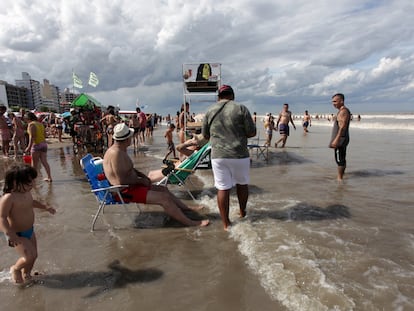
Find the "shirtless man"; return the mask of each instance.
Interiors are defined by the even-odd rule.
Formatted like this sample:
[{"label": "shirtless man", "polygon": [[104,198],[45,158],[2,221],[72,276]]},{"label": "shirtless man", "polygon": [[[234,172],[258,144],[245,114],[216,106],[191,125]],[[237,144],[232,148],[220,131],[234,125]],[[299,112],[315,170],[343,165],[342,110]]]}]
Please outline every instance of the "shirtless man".
[{"label": "shirtless man", "polygon": [[308,131],[308,127],[312,126],[311,125],[311,116],[309,115],[308,110],[305,110],[305,113],[303,117],[303,121],[302,126],[303,124],[304,133],[307,133]]},{"label": "shirtless man", "polygon": [[134,147],[134,151],[139,149],[139,142],[140,126],[140,122],[137,115],[135,113],[134,115],[130,117],[129,123],[129,127],[134,129],[133,142]]},{"label": "shirtless man", "polygon": [[106,126],[107,139],[108,143],[108,147],[112,146],[113,140],[112,134],[113,136],[113,130],[114,126],[118,123],[118,119],[115,114],[115,108],[112,106],[108,106],[107,110],[107,114],[100,120],[101,123],[104,122]]},{"label": "shirtless man", "polygon": [[210,220],[204,220],[198,221],[189,219],[183,212],[183,210],[192,210],[169,191],[167,187],[152,184],[152,180],[144,174],[135,169],[131,160],[127,153],[127,149],[131,142],[131,138],[134,132],[125,123],[119,123],[114,128],[114,132],[113,136],[114,142],[112,146],[107,150],[104,156],[103,166],[105,174],[109,182],[113,185],[129,185],[129,187],[121,191],[123,197],[126,202],[133,202],[147,204],[152,204],[161,205],[169,216],[183,224],[189,226],[207,226]]},{"label": "shirtless man", "polygon": [[280,112],[276,125],[276,129],[279,129],[279,134],[280,132],[281,137],[275,144],[275,148],[277,148],[278,143],[282,142],[282,148],[285,147],[286,142],[289,135],[289,122],[291,122],[296,131],[296,127],[293,121],[291,111],[288,110],[289,106],[286,102],[283,106],[283,110]]}]

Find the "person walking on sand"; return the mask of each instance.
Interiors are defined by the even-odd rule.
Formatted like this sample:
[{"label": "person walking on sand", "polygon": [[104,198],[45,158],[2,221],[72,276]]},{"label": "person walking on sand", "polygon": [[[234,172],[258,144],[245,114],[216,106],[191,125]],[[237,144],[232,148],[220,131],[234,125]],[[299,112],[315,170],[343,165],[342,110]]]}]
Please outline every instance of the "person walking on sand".
[{"label": "person walking on sand", "polygon": [[279,116],[276,125],[276,130],[279,129],[279,132],[281,136],[279,140],[275,143],[275,148],[277,148],[277,145],[281,142],[282,142],[282,146],[280,147],[284,148],[290,131],[289,126],[289,121],[293,126],[296,131],[296,127],[293,121],[291,111],[287,110],[289,109],[289,106],[286,102],[283,106],[283,110],[279,113]]},{"label": "person walking on sand", "polygon": [[146,114],[138,107],[136,108],[136,112],[140,125],[140,130],[139,137],[143,145],[145,142],[145,135],[147,119]]},{"label": "person walking on sand", "polygon": [[331,141],[329,147],[334,149],[335,161],[337,163],[338,169],[337,180],[342,181],[346,166],[346,150],[350,140],[349,135],[349,130],[350,118],[351,114],[349,109],[344,105],[345,97],[343,93],[338,93],[332,96],[332,103],[335,108],[339,110],[335,119],[333,128],[332,133]]},{"label": "person walking on sand", "polygon": [[127,149],[131,142],[134,131],[128,127],[125,123],[120,123],[115,126],[113,135],[114,143],[106,152],[104,156],[103,163],[104,172],[109,182],[113,185],[129,185],[129,187],[122,190],[121,193],[125,202],[130,202],[161,205],[169,216],[183,224],[189,226],[207,226],[210,220],[203,220],[199,221],[190,219],[182,212],[186,210],[193,210],[172,194],[167,187],[152,184],[152,180],[144,174],[140,172],[133,167],[133,163],[127,153]]},{"label": "person walking on sand", "polygon": [[43,124],[39,122],[35,114],[31,112],[27,112],[27,117],[29,121],[28,128],[27,130],[29,134],[29,143],[25,151],[27,153],[31,153],[32,157],[32,161],[31,164],[35,169],[39,170],[39,161],[43,166],[47,174],[47,178],[44,179],[45,181],[52,182],[51,172],[49,164],[47,160],[47,154],[48,146],[46,142],[45,135],[45,129]]},{"label": "person walking on sand", "polygon": [[275,130],[274,123],[274,119],[271,113],[267,113],[265,118],[264,121],[264,126],[266,137],[265,147],[266,146],[271,146],[271,142],[273,134],[274,128]]},{"label": "person walking on sand", "polygon": [[11,134],[6,117],[3,115],[5,114],[7,110],[6,106],[2,105],[0,105],[0,133],[2,145],[1,145],[4,158],[8,158],[11,138]]},{"label": "person walking on sand", "polygon": [[236,188],[241,218],[245,216],[249,192],[248,187],[249,181],[250,159],[247,144],[247,139],[256,135],[256,126],[248,109],[243,105],[239,104],[234,101],[235,96],[232,87],[228,85],[222,85],[218,92],[218,102],[211,106],[208,110],[205,116],[202,127],[202,133],[205,138],[210,140],[212,150],[211,153],[211,160],[215,186],[218,190],[217,195],[217,201],[221,217],[225,230],[228,230],[231,225],[229,217],[230,191],[235,184]]},{"label": "person walking on sand", "polygon": [[25,142],[25,127],[23,122],[21,118],[17,117],[13,114],[12,115],[12,123],[14,131],[13,134],[14,157],[16,160],[18,153],[19,149],[19,145],[22,152],[24,151],[26,147]]},{"label": "person walking on sand", "polygon": [[139,149],[139,141],[140,127],[140,123],[137,114],[133,114],[130,118],[129,123],[129,127],[134,129],[134,134],[132,139],[133,141],[134,151]]},{"label": "person walking on sand", "polygon": [[35,216],[33,208],[43,209],[47,211],[51,214],[55,214],[55,209],[47,206],[32,198],[31,191],[34,180],[37,176],[37,172],[32,166],[20,164],[12,166],[5,174],[4,188],[3,190],[4,194],[0,199],[0,229],[5,235],[8,241],[8,245],[14,248],[20,256],[16,262],[10,269],[12,279],[15,284],[22,284],[31,280],[31,272],[38,255],[36,234],[35,234],[33,225]]},{"label": "person walking on sand", "polygon": [[304,130],[304,133],[307,133],[308,131],[308,127],[311,127],[311,117],[308,112],[308,110],[305,110],[305,113],[303,117],[303,121],[302,125]]},{"label": "person walking on sand", "polygon": [[171,153],[173,153],[173,157],[176,158],[176,153],[175,146],[173,140],[173,132],[175,128],[175,126],[174,124],[170,124],[164,136],[166,138],[167,144],[167,149],[168,151],[164,158],[165,161]]},{"label": "person walking on sand", "polygon": [[106,124],[107,144],[109,148],[112,145],[113,141],[112,134],[113,136],[113,129],[115,125],[119,122],[119,118],[115,115],[115,107],[111,106],[109,106],[108,105],[107,112],[104,117],[100,120],[100,122]]}]

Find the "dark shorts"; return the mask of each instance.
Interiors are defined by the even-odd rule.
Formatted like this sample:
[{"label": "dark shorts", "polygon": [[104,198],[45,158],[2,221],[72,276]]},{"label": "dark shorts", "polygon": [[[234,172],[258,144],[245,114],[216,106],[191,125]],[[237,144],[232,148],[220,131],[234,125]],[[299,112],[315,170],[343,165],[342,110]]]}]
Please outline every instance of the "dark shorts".
[{"label": "dark shorts", "polygon": [[338,166],[342,166],[345,167],[346,165],[346,152],[347,146],[343,146],[345,147],[336,148],[335,151],[335,162],[336,162]]},{"label": "dark shorts", "polygon": [[123,200],[127,203],[132,202],[146,204],[147,194],[150,188],[148,187],[143,186],[139,185],[133,185],[121,191],[121,192]]},{"label": "dark shorts", "polygon": [[146,128],[145,127],[141,127],[140,130],[140,132],[145,132]]},{"label": "dark shorts", "polygon": [[172,142],[173,143],[169,143],[167,149],[169,151],[174,151],[175,147],[174,143]]},{"label": "dark shorts", "polygon": [[136,134],[140,132],[140,128],[134,128],[134,134]]},{"label": "dark shorts", "polygon": [[306,128],[309,126],[309,122],[307,121],[306,121],[303,123],[303,127]]},{"label": "dark shorts", "polygon": [[279,132],[281,135],[285,135],[289,136],[289,126],[285,124],[280,124],[279,127]]}]

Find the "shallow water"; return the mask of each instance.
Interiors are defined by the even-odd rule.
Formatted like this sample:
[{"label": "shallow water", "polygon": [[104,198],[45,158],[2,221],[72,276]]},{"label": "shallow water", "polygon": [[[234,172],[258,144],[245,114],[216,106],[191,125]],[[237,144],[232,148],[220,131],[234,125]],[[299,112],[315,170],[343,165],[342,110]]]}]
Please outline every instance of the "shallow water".
[{"label": "shallow water", "polygon": [[[410,155],[414,141],[412,132],[388,128],[371,130],[368,119],[363,127],[356,123],[351,124],[351,141],[348,151],[346,178],[342,184],[337,184],[333,151],[327,147],[331,126],[327,121],[315,122],[306,136],[300,129],[292,132],[284,149],[272,149],[269,163],[253,158],[247,219],[238,220],[236,196],[231,197],[233,226],[230,233],[224,233],[218,214],[211,170],[198,171],[194,180],[195,194],[206,207],[202,214],[212,220],[211,226],[201,229],[183,227],[166,219],[162,209],[146,205],[137,219],[135,205],[128,206],[132,219],[115,208],[108,208],[104,217],[99,218],[95,233],[89,232],[91,217],[95,211],[96,203],[78,163],[69,146],[49,150],[49,159],[55,181],[50,185],[39,181],[33,195],[58,208],[56,216],[37,212],[36,231],[39,242],[39,257],[34,268],[44,274],[38,283],[30,288],[19,289],[11,285],[8,279],[8,268],[16,258],[14,251],[4,246],[0,253],[0,297],[14,297],[2,300],[2,308],[42,310],[91,310],[115,308],[123,310],[414,310],[414,283],[413,176],[414,172]],[[165,127],[155,131],[155,138],[137,153],[129,152],[137,166],[144,172],[160,167],[166,148],[162,137]],[[170,188],[188,203],[188,195],[179,187]]]}]

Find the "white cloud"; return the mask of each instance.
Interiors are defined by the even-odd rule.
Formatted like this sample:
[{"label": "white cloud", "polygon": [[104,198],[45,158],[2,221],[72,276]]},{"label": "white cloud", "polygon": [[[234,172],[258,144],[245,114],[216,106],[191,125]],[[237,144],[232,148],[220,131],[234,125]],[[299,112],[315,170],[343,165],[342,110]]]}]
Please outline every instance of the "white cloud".
[{"label": "white cloud", "polygon": [[225,2],[216,0],[185,1],[175,0],[134,1],[130,0],[93,0],[85,2],[73,2],[61,0],[37,0],[33,1],[15,0],[0,15],[0,79],[13,83],[15,79],[19,79],[22,71],[28,71],[37,81],[46,78],[63,89],[71,84],[72,68],[85,80],[90,71],[96,72],[100,80],[99,87],[90,91],[105,104],[116,100],[134,105],[136,97],[146,98],[155,110],[175,104],[178,108],[182,100],[181,63],[210,61],[222,63],[222,75],[225,82],[233,85],[240,100],[250,103],[256,111],[266,111],[270,102],[321,102],[337,90],[346,93],[347,97],[366,104],[368,111],[372,102],[396,100],[393,92],[402,92],[397,100],[405,103],[413,98],[412,73],[414,68],[413,55],[413,18],[414,8],[411,0],[379,1],[338,0],[333,4],[324,0],[287,2],[282,0],[270,1],[229,0]]}]

